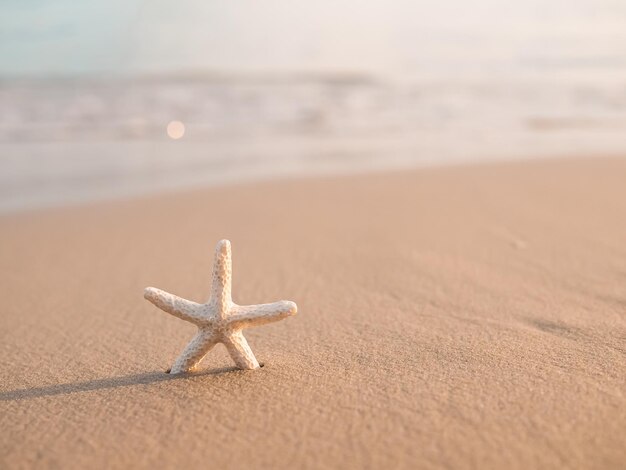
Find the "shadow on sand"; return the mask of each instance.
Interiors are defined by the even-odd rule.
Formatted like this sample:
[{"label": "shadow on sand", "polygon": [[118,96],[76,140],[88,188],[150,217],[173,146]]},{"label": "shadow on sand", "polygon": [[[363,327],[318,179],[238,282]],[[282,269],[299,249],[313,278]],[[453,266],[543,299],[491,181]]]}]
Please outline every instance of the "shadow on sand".
[{"label": "shadow on sand", "polygon": [[216,369],[204,370],[196,373],[171,375],[163,371],[156,371],[109,378],[97,379],[88,381],[14,390],[4,392],[0,392],[0,401],[13,401],[60,395],[66,395],[97,390],[109,389],[161,382],[165,381],[178,380],[213,375],[218,375],[240,370],[235,367],[225,367]]}]

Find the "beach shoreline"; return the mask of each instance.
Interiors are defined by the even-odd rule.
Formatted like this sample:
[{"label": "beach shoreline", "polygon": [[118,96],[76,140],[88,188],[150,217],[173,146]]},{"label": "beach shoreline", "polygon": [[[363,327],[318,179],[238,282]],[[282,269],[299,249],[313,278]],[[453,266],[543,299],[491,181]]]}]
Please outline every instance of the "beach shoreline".
[{"label": "beach shoreline", "polygon": [[[199,75],[195,79],[157,74],[148,79],[139,77],[59,80],[0,79],[0,213],[46,206],[59,206],[76,201],[99,200],[182,189],[276,178],[343,174],[553,156],[624,155],[625,116],[623,82],[618,73],[595,75],[568,73],[565,77],[555,69],[532,71],[503,76],[472,77],[461,74],[406,79],[368,75],[354,80],[335,75],[301,75],[279,74],[272,79],[246,74],[218,79],[210,75]],[[175,140],[166,131],[171,121],[181,122],[185,133]]]}]

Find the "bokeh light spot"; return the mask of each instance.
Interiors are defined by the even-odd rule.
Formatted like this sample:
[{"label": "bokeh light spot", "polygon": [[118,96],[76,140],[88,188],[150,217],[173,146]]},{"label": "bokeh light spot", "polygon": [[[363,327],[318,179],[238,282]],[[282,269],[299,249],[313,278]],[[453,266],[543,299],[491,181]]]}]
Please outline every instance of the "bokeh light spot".
[{"label": "bokeh light spot", "polygon": [[170,138],[175,140],[179,139],[183,137],[185,133],[185,128],[184,124],[180,121],[175,121],[168,122],[167,129],[167,133]]}]

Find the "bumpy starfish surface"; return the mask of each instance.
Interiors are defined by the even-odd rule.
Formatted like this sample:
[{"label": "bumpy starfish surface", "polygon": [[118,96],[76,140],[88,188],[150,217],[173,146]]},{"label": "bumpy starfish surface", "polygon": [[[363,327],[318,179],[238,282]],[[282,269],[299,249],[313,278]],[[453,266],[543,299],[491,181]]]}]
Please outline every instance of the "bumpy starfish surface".
[{"label": "bumpy starfish surface", "polygon": [[284,300],[268,304],[241,306],[234,303],[231,297],[232,263],[231,256],[231,246],[229,240],[221,240],[216,246],[211,295],[207,303],[201,304],[178,297],[158,289],[151,287],[145,288],[144,297],[162,310],[197,326],[199,331],[176,360],[170,371],[173,374],[193,371],[208,352],[218,343],[223,343],[239,369],[256,369],[260,366],[242,333],[242,329],[277,321],[297,313],[297,305],[293,302]]}]

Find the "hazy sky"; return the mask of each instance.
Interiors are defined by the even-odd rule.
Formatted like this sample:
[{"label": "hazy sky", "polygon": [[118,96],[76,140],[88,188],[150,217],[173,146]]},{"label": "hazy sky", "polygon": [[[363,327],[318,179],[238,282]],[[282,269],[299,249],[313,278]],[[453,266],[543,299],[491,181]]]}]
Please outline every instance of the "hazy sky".
[{"label": "hazy sky", "polygon": [[291,0],[187,0],[170,1],[103,0],[4,0],[0,5],[0,75],[52,75],[223,70],[240,72],[325,71],[412,73],[416,70],[441,68],[444,73],[493,67],[495,71],[518,67],[523,62],[574,64],[624,66],[626,62],[626,3],[622,0],[440,0],[436,2],[413,0],[320,0],[313,2],[295,2]]}]

